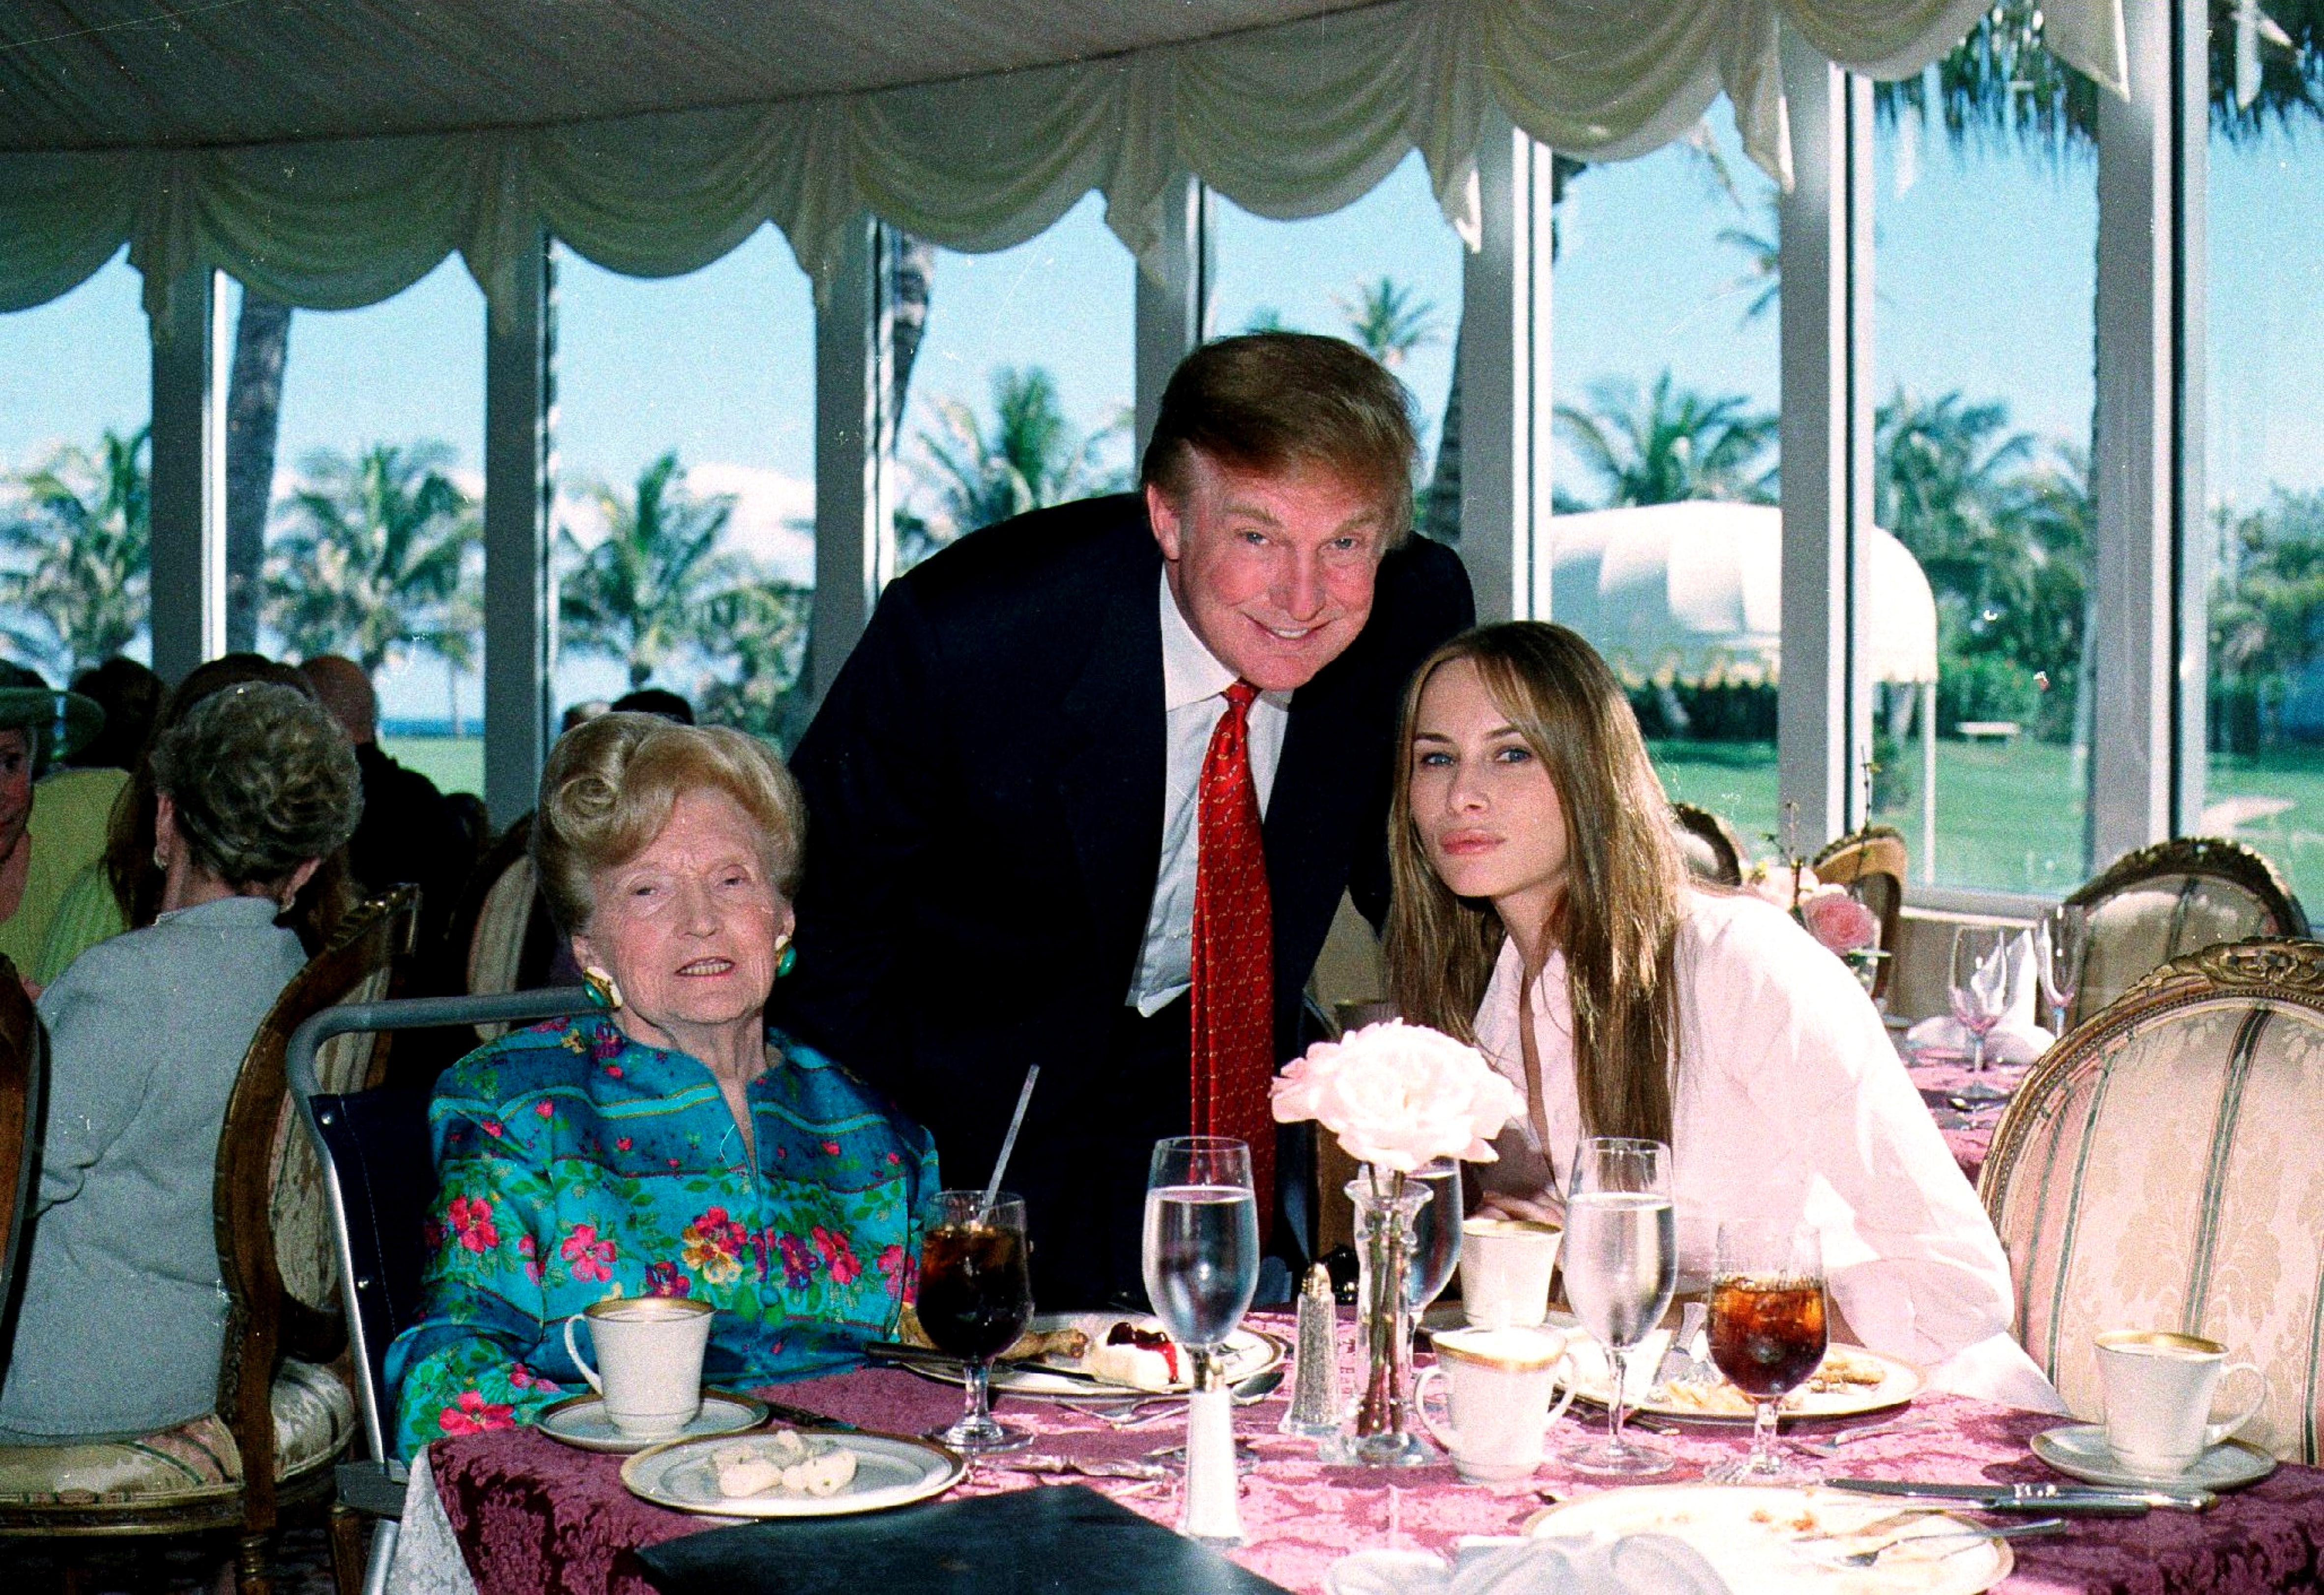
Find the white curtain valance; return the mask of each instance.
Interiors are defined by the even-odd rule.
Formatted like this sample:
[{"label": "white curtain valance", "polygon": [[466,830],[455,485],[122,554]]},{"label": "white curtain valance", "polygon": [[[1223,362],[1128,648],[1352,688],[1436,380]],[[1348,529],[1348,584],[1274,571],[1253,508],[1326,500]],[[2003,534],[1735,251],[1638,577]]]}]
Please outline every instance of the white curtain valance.
[{"label": "white curtain valance", "polygon": [[[225,269],[256,291],[304,308],[348,309],[392,297],[455,251],[496,303],[529,232],[539,225],[604,267],[648,278],[689,272],[719,257],[770,220],[822,292],[836,267],[852,219],[868,211],[908,232],[960,251],[997,250],[1037,235],[1092,189],[1106,194],[1108,225],[1141,260],[1159,247],[1164,199],[1176,175],[1190,172],[1247,209],[1280,219],[1323,214],[1356,199],[1417,148],[1447,220],[1473,246],[1479,224],[1474,152],[1495,109],[1548,145],[1582,157],[1618,158],[1651,150],[1692,124],[1724,88],[1753,161],[1786,183],[1789,165],[1775,43],[1786,22],[1840,65],[1889,78],[1915,72],[1962,38],[1985,0],[1391,0],[1220,38],[944,82],[733,107],[654,112],[543,126],[198,148],[0,154],[0,311],[40,304],[78,284],[126,242],[157,316],[174,277],[193,267]],[[2053,0],[2043,11],[2050,48],[2117,93],[2124,80],[2121,0]],[[242,14],[232,9],[184,26],[232,29]]]}]

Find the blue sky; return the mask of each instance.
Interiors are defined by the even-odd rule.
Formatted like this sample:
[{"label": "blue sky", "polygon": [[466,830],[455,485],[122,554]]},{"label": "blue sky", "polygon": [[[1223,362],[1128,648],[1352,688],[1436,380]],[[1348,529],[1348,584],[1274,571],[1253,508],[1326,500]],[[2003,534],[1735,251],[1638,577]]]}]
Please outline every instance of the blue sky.
[{"label": "blue sky", "polygon": [[[765,228],[724,260],[676,281],[625,280],[567,255],[560,270],[557,448],[561,481],[622,483],[673,447],[704,488],[739,493],[741,543],[773,566],[800,575],[811,545],[787,523],[812,512],[812,305],[807,283],[780,236]],[[1877,387],[2006,400],[2015,424],[2060,444],[2085,440],[2089,422],[2094,164],[1948,145],[1882,129],[1877,153]],[[1683,384],[1774,406],[1777,355],[1773,316],[1745,325],[1747,254],[1718,237],[1723,228],[1763,229],[1768,181],[1737,152],[1722,103],[1711,118],[1740,202],[1720,191],[1703,156],[1682,146],[1582,172],[1560,207],[1552,378],[1560,403],[1581,403],[1603,378],[1646,385],[1666,366]],[[2239,148],[2213,140],[2209,244],[2211,500],[2253,504],[2273,485],[2324,487],[2324,144],[2277,134]],[[939,395],[983,410],[995,367],[1036,363],[1051,370],[1076,427],[1111,426],[1130,400],[1132,265],[1090,196],[1039,238],[989,256],[941,254],[905,437],[926,431]],[[287,471],[311,450],[440,437],[474,473],[481,458],[483,298],[462,265],[451,260],[393,301],[356,312],[300,313],[293,322],[280,459]],[[1433,424],[1447,385],[1462,257],[1415,158],[1359,203],[1332,217],[1284,224],[1220,205],[1213,324],[1232,330],[1269,311],[1286,325],[1342,331],[1337,298],[1385,274],[1434,306],[1444,337],[1416,351],[1402,371]],[[101,428],[139,425],[146,412],[147,357],[136,275],[119,260],[61,301],[0,319],[0,468],[27,462],[52,440],[93,441]],[[384,682],[392,713],[440,713],[442,672],[431,663]],[[559,686],[568,698],[605,691],[612,669],[569,663]]]}]

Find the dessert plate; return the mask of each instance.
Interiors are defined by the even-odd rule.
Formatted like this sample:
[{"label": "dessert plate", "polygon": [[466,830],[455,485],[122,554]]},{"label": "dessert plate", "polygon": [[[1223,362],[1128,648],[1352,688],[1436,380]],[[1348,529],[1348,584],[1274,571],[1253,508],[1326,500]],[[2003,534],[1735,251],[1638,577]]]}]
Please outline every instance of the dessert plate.
[{"label": "dessert plate", "polygon": [[641,1498],[678,1510],[724,1516],[765,1518],[843,1516],[887,1509],[939,1495],[966,1474],[966,1460],[945,1447],[926,1440],[862,1432],[816,1433],[817,1443],[828,1441],[854,1454],[857,1470],[849,1484],[829,1497],[796,1494],[778,1488],[743,1497],[729,1497],[719,1491],[714,1454],[736,1445],[773,1447],[774,1436],[715,1436],[667,1442],[636,1453],[622,1465],[622,1483]]}]

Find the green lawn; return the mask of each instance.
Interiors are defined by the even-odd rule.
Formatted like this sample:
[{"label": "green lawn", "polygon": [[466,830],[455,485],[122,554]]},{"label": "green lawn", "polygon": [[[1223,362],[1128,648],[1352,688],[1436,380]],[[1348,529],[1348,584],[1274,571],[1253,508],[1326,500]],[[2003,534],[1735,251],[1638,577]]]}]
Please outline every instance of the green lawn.
[{"label": "green lawn", "polygon": [[[2067,748],[2020,739],[2009,745],[1942,741],[1938,747],[1938,880],[1947,885],[2062,894],[2088,876],[2081,861],[2083,806]],[[2272,858],[2306,901],[2324,905],[2324,749],[2212,759],[2208,802],[2243,799],[2241,821],[2227,831]],[[1656,765],[1673,796],[1725,813],[1757,853],[1774,851],[1764,837],[1779,829],[1774,744],[1659,741],[1652,745]],[[478,737],[386,737],[382,746],[397,760],[426,774],[445,791],[483,791],[483,745]],[[1921,823],[1917,789],[1907,803],[1875,816],[1905,832],[1919,870]],[[1919,748],[1914,743],[1903,751],[1917,784]],[[1826,839],[1802,838],[1806,851]]]},{"label": "green lawn", "polygon": [[484,747],[480,737],[383,737],[379,739],[383,750],[398,762],[428,776],[442,792],[466,792],[481,795],[484,789]]},{"label": "green lawn", "polygon": [[[1946,885],[2062,895],[2084,879],[2082,784],[2068,748],[2021,739],[2008,745],[1941,741],[1937,751],[1937,880]],[[2238,823],[2208,828],[2250,844],[2273,860],[2305,900],[2324,904],[2324,750],[2292,750],[2249,757],[2214,756],[2209,774],[2207,804],[2245,800]],[[1758,852],[1774,851],[1763,837],[1778,830],[1775,756],[1772,743],[1716,744],[1660,741],[1652,745],[1656,765],[1674,797],[1722,811]],[[1914,850],[1916,877],[1921,852],[1918,744],[1903,750],[1916,787],[1907,802],[1874,816],[1904,830]],[[1802,838],[1808,851],[1822,839]]]}]

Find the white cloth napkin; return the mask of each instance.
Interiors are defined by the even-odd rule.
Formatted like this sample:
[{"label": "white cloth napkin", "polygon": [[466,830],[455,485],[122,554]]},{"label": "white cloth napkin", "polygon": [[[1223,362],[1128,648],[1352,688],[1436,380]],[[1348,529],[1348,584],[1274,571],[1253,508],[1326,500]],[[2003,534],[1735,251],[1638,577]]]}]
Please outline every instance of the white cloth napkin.
[{"label": "white cloth napkin", "polygon": [[1729,1588],[1701,1553],[1675,1537],[1641,1534],[1606,1543],[1580,1538],[1464,1541],[1452,1565],[1426,1552],[1377,1550],[1356,1553],[1337,1562],[1325,1574],[1326,1595],[1731,1595]]},{"label": "white cloth napkin", "polygon": [[[2021,932],[1997,948],[1972,978],[1988,991],[1995,983],[2006,981],[2006,1006],[2002,1018],[1987,1038],[1986,1055],[1988,1063],[2026,1064],[2043,1053],[2055,1037],[2037,1022],[2038,981],[2032,933]],[[1908,1052],[1929,1050],[1967,1054],[1970,1040],[1965,1028],[1949,1014],[1921,1020],[1907,1031],[1904,1043]]]}]

